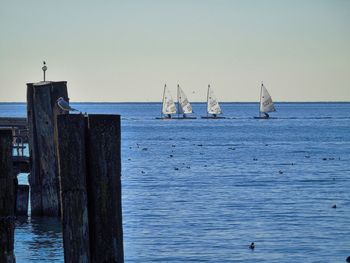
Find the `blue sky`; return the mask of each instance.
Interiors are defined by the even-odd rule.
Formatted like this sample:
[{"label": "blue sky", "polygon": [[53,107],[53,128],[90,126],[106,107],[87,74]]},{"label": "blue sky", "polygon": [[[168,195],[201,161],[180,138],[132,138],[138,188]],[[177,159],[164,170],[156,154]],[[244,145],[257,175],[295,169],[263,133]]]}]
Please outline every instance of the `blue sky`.
[{"label": "blue sky", "polygon": [[51,80],[67,80],[71,101],[160,101],[164,82],[168,85],[175,97],[177,83],[181,85],[191,101],[205,101],[207,84],[211,84],[220,101],[258,101],[260,84],[263,80],[275,101],[350,101],[350,1],[346,0],[210,0],[144,0],[112,1],[0,0],[0,101],[26,101],[26,82],[35,82],[42,79],[41,64],[44,59],[48,64],[47,78]]}]

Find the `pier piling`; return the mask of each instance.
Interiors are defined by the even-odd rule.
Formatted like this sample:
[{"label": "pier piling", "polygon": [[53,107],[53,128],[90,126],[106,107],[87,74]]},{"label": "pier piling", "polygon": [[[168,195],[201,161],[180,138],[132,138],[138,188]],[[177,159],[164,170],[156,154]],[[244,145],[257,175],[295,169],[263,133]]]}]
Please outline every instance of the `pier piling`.
[{"label": "pier piling", "polygon": [[116,262],[120,263],[124,262],[123,249],[122,217],[121,196],[121,172],[120,115],[89,115],[88,120],[87,144],[88,148],[88,160],[87,164],[88,176],[88,202],[91,245],[91,254],[92,262]]},{"label": "pier piling", "polygon": [[88,216],[87,199],[86,176],[85,143],[85,125],[84,116],[79,114],[69,115],[58,115],[57,122],[58,157],[59,163],[59,175],[61,199],[61,213],[63,233],[64,254],[65,262],[80,263],[90,262],[89,233]]},{"label": "pier piling", "polygon": [[15,193],[14,180],[12,168],[12,129],[0,129],[0,249],[0,262],[5,263],[15,263],[14,246],[14,219],[15,197]]},{"label": "pier piling", "polygon": [[59,114],[64,114],[58,109],[56,101],[60,96],[68,101],[67,87],[66,82],[50,82],[31,83],[27,83],[27,114],[29,134],[29,147],[31,159],[31,170],[29,180],[31,191],[30,199],[31,203],[31,212],[32,216],[60,216],[59,188],[56,149],[54,143],[54,139],[56,131],[55,127],[56,117]]},{"label": "pier piling", "polygon": [[[113,262],[124,263],[123,245],[121,191],[120,116],[116,115],[90,115],[86,117],[79,114],[63,115],[57,117],[57,138],[61,195],[62,216],[65,256],[66,262]],[[87,255],[91,261],[79,261],[79,257],[85,259]]]},{"label": "pier piling", "polygon": [[16,194],[17,192],[16,203],[16,208],[15,212],[16,216],[27,216],[28,214],[28,210],[29,192],[29,186],[27,185],[19,185],[18,184]]}]

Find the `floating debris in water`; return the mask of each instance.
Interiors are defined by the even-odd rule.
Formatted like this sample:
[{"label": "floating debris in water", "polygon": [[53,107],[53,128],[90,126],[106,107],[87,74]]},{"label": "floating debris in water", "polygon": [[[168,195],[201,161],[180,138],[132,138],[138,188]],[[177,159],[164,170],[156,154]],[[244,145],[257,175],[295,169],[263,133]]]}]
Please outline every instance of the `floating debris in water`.
[{"label": "floating debris in water", "polygon": [[249,247],[250,249],[254,250],[255,248],[255,244],[256,243],[252,242]]}]

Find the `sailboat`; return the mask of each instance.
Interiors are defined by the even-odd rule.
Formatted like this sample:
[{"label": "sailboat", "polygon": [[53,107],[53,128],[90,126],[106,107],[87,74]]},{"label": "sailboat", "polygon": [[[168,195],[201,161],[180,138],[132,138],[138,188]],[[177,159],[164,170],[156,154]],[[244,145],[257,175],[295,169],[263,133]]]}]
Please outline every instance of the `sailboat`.
[{"label": "sailboat", "polygon": [[170,119],[172,118],[172,114],[176,114],[176,107],[173,99],[170,92],[165,83],[164,87],[162,103],[161,115],[160,118],[155,118],[158,119]]},{"label": "sailboat", "polygon": [[[177,85],[177,97],[178,115],[178,119],[196,119],[196,117],[191,116],[187,116],[187,114],[192,114],[193,112],[192,107],[188,100],[186,95],[179,85]],[[181,118],[180,115],[180,114],[182,114]]]},{"label": "sailboat", "polygon": [[273,103],[272,99],[269,93],[265,87],[263,83],[261,84],[260,99],[259,116],[257,117],[253,117],[256,119],[267,119],[270,117],[268,113],[269,112],[275,112],[276,110]]},{"label": "sailboat", "polygon": [[222,112],[222,111],[218,101],[215,95],[214,94],[213,89],[208,84],[207,97],[207,116],[203,116],[200,118],[207,119],[225,119],[225,117],[221,116],[217,116],[223,113]]}]

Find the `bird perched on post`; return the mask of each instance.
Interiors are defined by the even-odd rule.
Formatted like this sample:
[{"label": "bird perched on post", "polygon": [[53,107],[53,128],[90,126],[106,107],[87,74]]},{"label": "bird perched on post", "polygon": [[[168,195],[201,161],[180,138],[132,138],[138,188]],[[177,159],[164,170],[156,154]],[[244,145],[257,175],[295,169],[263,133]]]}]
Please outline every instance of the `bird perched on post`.
[{"label": "bird perched on post", "polygon": [[60,97],[57,101],[57,103],[58,107],[64,111],[78,111],[78,110],[71,107],[70,106],[68,102],[63,99],[63,97]]},{"label": "bird perched on post", "polygon": [[43,78],[44,80],[42,81],[46,81],[46,72],[47,68],[46,63],[47,62],[43,61],[43,68],[42,66],[43,74]]}]

